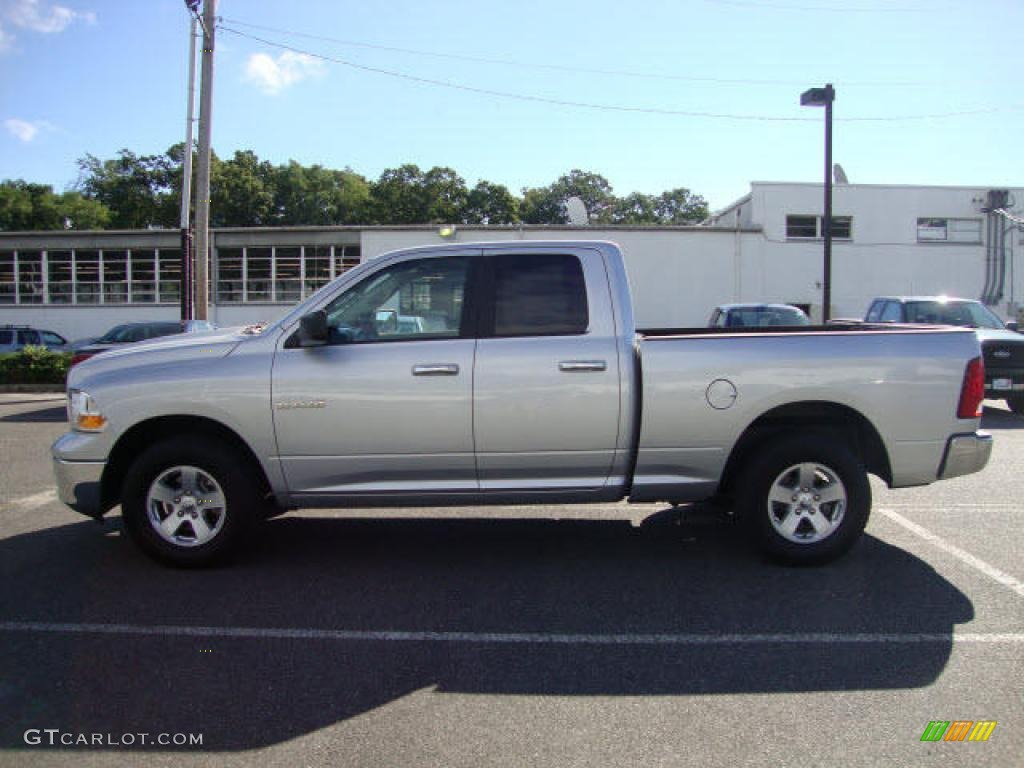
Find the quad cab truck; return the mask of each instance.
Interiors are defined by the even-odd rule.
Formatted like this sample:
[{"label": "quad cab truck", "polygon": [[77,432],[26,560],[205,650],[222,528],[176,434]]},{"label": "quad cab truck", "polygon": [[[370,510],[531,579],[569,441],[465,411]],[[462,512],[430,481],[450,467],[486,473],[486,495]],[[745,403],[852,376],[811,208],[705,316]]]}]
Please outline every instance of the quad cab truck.
[{"label": "quad cab truck", "polygon": [[822,563],[842,555],[860,538],[871,508],[870,472],[894,488],[916,486],[979,471],[989,459],[993,439],[978,429],[985,379],[978,339],[970,329],[872,325],[754,329],[636,329],[622,254],[613,242],[521,242],[453,245],[394,251],[355,267],[271,324],[144,342],[91,358],[72,369],[68,381],[69,430],[51,449],[60,498],[75,510],[97,518],[120,503],[125,529],[145,553],[174,566],[202,566],[225,558],[258,520],[301,507],[417,507],[537,504],[725,500],[763,550],[790,563]]}]

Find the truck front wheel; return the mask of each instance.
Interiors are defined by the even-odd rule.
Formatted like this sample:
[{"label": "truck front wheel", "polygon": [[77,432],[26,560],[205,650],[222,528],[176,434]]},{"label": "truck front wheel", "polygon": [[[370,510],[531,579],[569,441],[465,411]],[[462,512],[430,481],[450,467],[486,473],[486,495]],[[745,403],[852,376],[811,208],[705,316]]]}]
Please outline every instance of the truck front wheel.
[{"label": "truck front wheel", "polygon": [[865,529],[871,505],[871,491],[865,468],[838,434],[785,437],[777,442],[768,441],[747,467],[738,499],[738,510],[747,527],[763,549],[772,557],[791,564],[820,564],[836,559],[850,549]]},{"label": "truck front wheel", "polygon": [[209,566],[226,558],[236,546],[248,523],[262,507],[257,488],[245,471],[245,467],[229,446],[207,437],[198,438],[178,437],[157,443],[142,453],[127,473],[122,496],[122,513],[125,529],[137,545],[147,554],[167,564],[182,567]]}]

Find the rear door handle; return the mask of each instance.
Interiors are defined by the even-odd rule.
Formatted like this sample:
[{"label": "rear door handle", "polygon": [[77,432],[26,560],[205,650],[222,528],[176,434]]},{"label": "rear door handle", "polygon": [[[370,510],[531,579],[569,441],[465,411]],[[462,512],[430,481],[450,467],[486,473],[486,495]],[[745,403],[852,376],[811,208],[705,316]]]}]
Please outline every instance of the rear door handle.
[{"label": "rear door handle", "polygon": [[582,360],[575,360],[573,361],[563,361],[559,363],[559,370],[563,372],[582,372],[605,371],[607,367],[606,361],[600,360],[592,360],[588,361]]},{"label": "rear door handle", "polygon": [[451,376],[458,375],[460,367],[456,364],[419,364],[412,367],[412,374],[415,376]]}]

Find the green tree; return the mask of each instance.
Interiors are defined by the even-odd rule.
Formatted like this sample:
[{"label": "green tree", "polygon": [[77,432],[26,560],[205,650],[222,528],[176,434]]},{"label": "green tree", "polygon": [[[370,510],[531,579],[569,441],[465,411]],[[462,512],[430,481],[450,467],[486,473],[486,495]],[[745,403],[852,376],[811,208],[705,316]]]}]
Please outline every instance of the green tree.
[{"label": "green tree", "polygon": [[468,202],[468,192],[465,180],[449,167],[434,167],[424,174],[423,183],[427,205],[426,220],[418,223],[452,223],[459,222]]},{"label": "green tree", "polygon": [[423,172],[416,164],[405,164],[397,168],[385,169],[376,181],[371,184],[372,208],[373,223],[386,224],[399,224],[426,223],[429,208],[423,183]]},{"label": "green tree", "polygon": [[111,213],[101,202],[84,197],[81,193],[72,190],[57,196],[57,206],[58,218],[62,224],[63,228],[81,230],[103,229],[107,227],[112,218]]},{"label": "green tree", "polygon": [[20,180],[6,180],[0,184],[0,230],[9,231],[29,230],[92,229],[104,228],[110,219],[110,212],[99,202],[85,198],[79,192],[71,191],[56,195],[51,186],[31,183]]},{"label": "green tree", "polygon": [[211,159],[211,224],[216,227],[266,226],[274,223],[274,188],[273,169],[269,163],[261,162],[253,151],[235,151],[234,156],[230,160]]},{"label": "green tree", "polygon": [[635,192],[623,198],[617,199],[610,213],[610,223],[625,225],[656,224],[660,223],[658,208],[658,197]]},{"label": "green tree", "polygon": [[468,200],[468,193],[465,182],[453,169],[445,167],[435,167],[424,173],[416,164],[406,164],[397,168],[386,169],[371,186],[373,216],[375,223],[388,224],[410,224],[451,223],[460,221]]},{"label": "green tree", "polygon": [[116,159],[102,160],[90,154],[78,161],[80,172],[78,188],[85,196],[101,203],[111,211],[111,225],[117,228],[177,227],[179,215],[180,159],[173,158],[172,149],[161,155],[139,156],[126,149],[120,150]]},{"label": "green tree", "polygon": [[365,178],[349,169],[339,171],[325,168],[319,165],[305,166],[291,160],[287,165],[277,166],[273,172],[273,201],[274,223],[296,225],[330,225],[366,223],[370,216],[370,187]]},{"label": "green tree", "polygon": [[4,180],[0,185],[0,230],[9,231],[20,231],[44,228],[37,225],[37,220],[35,215],[36,201],[46,189],[52,197],[52,188],[33,184],[20,180]]},{"label": "green tree", "polygon": [[497,225],[518,223],[520,202],[509,190],[506,186],[482,180],[469,191],[464,209],[460,219],[463,224],[488,224]]},{"label": "green tree", "polygon": [[521,212],[523,222],[534,224],[566,224],[568,220],[565,204],[570,197],[579,197],[585,204],[591,221],[599,223],[610,223],[615,203],[615,199],[610,182],[600,174],[574,169],[546,187],[523,190],[523,200]]},{"label": "green tree", "polygon": [[664,224],[695,224],[707,218],[709,214],[709,210],[707,202],[702,196],[692,193],[689,189],[681,187],[661,193],[657,200],[658,222]]}]

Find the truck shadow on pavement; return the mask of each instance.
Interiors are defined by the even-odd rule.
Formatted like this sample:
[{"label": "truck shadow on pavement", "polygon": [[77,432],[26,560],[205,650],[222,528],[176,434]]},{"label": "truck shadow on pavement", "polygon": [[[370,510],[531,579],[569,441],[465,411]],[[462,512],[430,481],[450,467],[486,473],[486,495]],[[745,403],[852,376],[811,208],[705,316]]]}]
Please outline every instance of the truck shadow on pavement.
[{"label": "truck shadow on pavement", "polygon": [[[561,696],[640,696],[899,689],[926,686],[941,674],[951,654],[953,627],[974,617],[969,599],[922,560],[869,535],[842,561],[822,568],[787,568],[767,563],[744,547],[732,526],[703,516],[677,526],[668,515],[638,530],[620,522],[424,520],[374,521],[287,517],[268,522],[235,565],[213,571],[175,571],[154,565],[123,540],[116,517],[102,531],[88,521],[0,540],[0,620],[166,626],[383,630],[472,633],[749,635],[822,633],[820,638],[795,643],[699,644],[406,641],[183,636],[0,631],[4,650],[0,657],[0,748],[24,747],[23,732],[30,728],[55,728],[74,733],[203,733],[203,750],[247,750],[291,740],[380,707],[415,692]],[[934,635],[928,642],[831,642],[827,636],[859,633]]]},{"label": "truck shadow on pavement", "polygon": [[1013,413],[1011,411],[996,407],[986,406],[984,409],[981,421],[981,428],[989,430],[1013,430],[1024,429],[1024,417]]},{"label": "truck shadow on pavement", "polygon": [[[68,421],[68,407],[62,403],[58,405],[48,405],[44,408],[38,408],[33,411],[23,411],[19,413],[10,413],[5,416],[0,416],[0,422],[27,424],[40,424],[47,422]],[[11,403],[4,403],[5,406]]]}]

